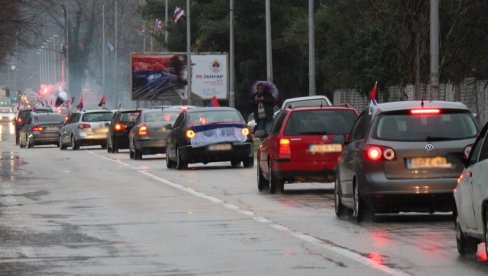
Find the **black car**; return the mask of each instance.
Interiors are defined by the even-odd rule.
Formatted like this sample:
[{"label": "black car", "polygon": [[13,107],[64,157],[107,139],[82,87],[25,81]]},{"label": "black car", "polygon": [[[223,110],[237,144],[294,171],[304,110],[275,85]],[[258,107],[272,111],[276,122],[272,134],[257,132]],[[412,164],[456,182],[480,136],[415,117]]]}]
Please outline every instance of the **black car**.
[{"label": "black car", "polygon": [[245,168],[254,166],[254,154],[252,138],[244,120],[241,115],[236,109],[229,107],[209,107],[207,108],[195,108],[182,111],[176,120],[169,136],[166,149],[166,163],[168,168],[186,169],[189,163],[204,163],[226,161],[230,161],[233,166],[238,166],[242,161]]},{"label": "black car", "polygon": [[19,133],[22,127],[24,126],[27,119],[30,115],[32,112],[39,113],[51,113],[54,111],[49,107],[39,107],[37,108],[26,108],[20,109],[16,117],[15,122],[15,129],[16,145],[20,144],[19,143]]},{"label": "black car", "polygon": [[29,117],[25,118],[25,123],[19,132],[19,143],[21,148],[26,147],[31,148],[35,145],[45,145],[50,144],[57,145],[59,140],[59,132],[61,124],[64,122],[64,115],[57,113],[39,113],[31,112]]},{"label": "black car", "polygon": [[117,153],[119,149],[125,149],[129,148],[129,134],[137,119],[142,110],[133,109],[131,110],[119,110],[115,112],[113,116],[110,124],[109,131],[107,138],[107,152]]}]

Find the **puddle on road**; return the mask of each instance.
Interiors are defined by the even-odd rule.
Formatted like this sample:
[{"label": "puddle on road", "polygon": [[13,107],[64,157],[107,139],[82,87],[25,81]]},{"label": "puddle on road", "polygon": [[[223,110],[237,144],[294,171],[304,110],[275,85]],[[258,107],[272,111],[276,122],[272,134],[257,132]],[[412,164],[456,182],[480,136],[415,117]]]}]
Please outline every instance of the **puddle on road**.
[{"label": "puddle on road", "polygon": [[27,164],[23,159],[24,158],[19,157],[16,152],[10,152],[4,151],[6,152],[1,152],[0,159],[0,182],[7,181],[9,181],[14,182],[18,180],[17,178],[16,171],[18,170],[20,166]]}]

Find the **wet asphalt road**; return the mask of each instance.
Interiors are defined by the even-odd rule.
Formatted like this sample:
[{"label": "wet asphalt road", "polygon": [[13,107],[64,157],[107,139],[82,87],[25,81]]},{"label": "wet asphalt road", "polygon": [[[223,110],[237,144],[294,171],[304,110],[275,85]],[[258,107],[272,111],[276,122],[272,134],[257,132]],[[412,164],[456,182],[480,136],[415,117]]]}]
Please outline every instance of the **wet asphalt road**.
[{"label": "wet asphalt road", "polygon": [[458,256],[455,243],[455,232],[450,214],[425,215],[419,214],[382,217],[379,222],[354,223],[351,219],[337,219],[334,214],[332,184],[291,185],[281,196],[259,193],[256,188],[255,169],[231,168],[230,164],[192,165],[188,171],[167,170],[162,155],[147,156],[141,161],[130,160],[127,151],[112,155],[97,147],[88,147],[78,151],[61,151],[54,146],[42,146],[31,149],[21,149],[15,146],[11,126],[2,123],[0,134],[0,275],[342,275],[346,274],[369,275],[483,275],[488,273],[487,259],[481,244],[475,258],[462,258]]}]

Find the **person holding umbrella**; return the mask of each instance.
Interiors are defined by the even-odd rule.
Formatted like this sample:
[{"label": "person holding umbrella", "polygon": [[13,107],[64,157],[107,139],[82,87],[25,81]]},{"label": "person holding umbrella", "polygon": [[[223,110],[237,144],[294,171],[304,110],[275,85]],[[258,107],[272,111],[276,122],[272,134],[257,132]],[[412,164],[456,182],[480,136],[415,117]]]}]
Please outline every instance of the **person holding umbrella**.
[{"label": "person holding umbrella", "polygon": [[252,100],[253,111],[256,124],[254,131],[256,133],[257,130],[261,130],[264,131],[268,130],[273,120],[273,107],[275,103],[275,100],[272,94],[267,91],[263,83],[258,83],[256,86],[256,92]]}]

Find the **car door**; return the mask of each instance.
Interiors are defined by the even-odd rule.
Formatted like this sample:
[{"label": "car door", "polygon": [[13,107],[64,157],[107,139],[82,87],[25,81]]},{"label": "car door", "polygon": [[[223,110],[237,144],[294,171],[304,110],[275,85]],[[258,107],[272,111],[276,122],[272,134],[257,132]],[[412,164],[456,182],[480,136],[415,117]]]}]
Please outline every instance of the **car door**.
[{"label": "car door", "polygon": [[65,143],[69,143],[71,138],[71,136],[74,126],[78,127],[77,126],[78,121],[81,115],[80,114],[75,112],[76,113],[72,113],[62,128],[60,132],[60,134],[62,138],[62,142]]},{"label": "car door", "polygon": [[279,137],[280,139],[280,130],[281,130],[286,117],[288,111],[281,111],[278,115],[274,121],[270,129],[268,137],[265,138],[261,144],[259,149],[260,153],[259,155],[258,164],[263,175],[267,177],[269,170],[269,158],[273,159],[278,154],[276,153]]},{"label": "car door", "polygon": [[486,180],[488,179],[488,141],[486,138],[486,130],[483,134],[483,141],[481,149],[477,163],[473,165],[472,174],[472,184],[471,195],[474,217],[478,231],[484,231],[483,214],[483,208],[482,206],[484,202],[488,197],[488,184]]},{"label": "car door", "polygon": [[183,134],[182,133],[182,129],[185,124],[186,126],[186,112],[181,112],[177,119],[176,120],[170,133],[168,138],[166,152],[171,160],[175,160],[176,158],[176,144],[177,146],[178,141]]},{"label": "car door", "polygon": [[349,139],[345,145],[340,159],[338,165],[341,186],[341,190],[343,198],[346,203],[352,202],[353,190],[353,180],[357,170],[361,166],[362,158],[362,149],[364,145],[366,137],[367,129],[369,125],[370,116],[367,111],[363,111],[356,121],[351,131]]},{"label": "car door", "polygon": [[485,126],[474,146],[467,162],[467,166],[463,172],[459,183],[456,188],[456,192],[458,195],[458,200],[456,201],[459,218],[464,226],[471,229],[477,229],[476,217],[481,217],[475,214],[478,205],[476,201],[479,200],[480,195],[475,194],[482,192],[483,182],[484,177],[488,177],[487,173],[483,171],[483,166],[487,166],[486,158],[488,153],[484,153],[485,162],[479,162],[481,159],[481,153],[482,149],[487,150],[487,143],[484,143],[486,135],[486,126]]},{"label": "car door", "polygon": [[24,122],[23,125],[20,130],[20,141],[23,141],[24,146],[27,140],[27,137],[29,134],[30,127],[32,126],[32,115],[31,117],[29,113],[29,116],[24,118]]}]

